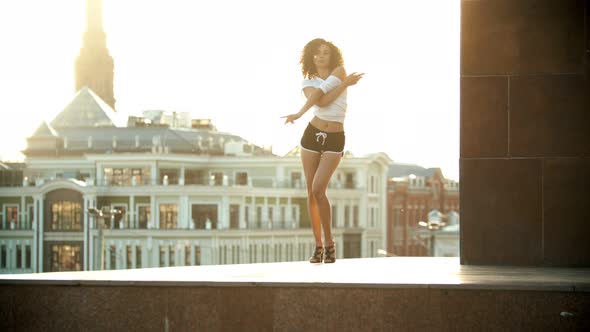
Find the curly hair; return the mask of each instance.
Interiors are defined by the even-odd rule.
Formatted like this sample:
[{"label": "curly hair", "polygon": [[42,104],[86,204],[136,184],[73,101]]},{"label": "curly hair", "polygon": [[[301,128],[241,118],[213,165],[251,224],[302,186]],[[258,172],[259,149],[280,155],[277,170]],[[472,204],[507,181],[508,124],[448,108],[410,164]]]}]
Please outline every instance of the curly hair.
[{"label": "curly hair", "polygon": [[304,48],[301,54],[300,63],[302,67],[302,73],[305,78],[312,78],[317,77],[318,73],[313,60],[314,55],[317,54],[318,50],[321,45],[327,45],[330,49],[330,70],[332,70],[339,66],[343,66],[344,64],[343,58],[340,50],[331,42],[325,40],[321,38],[316,38],[307,43]]}]

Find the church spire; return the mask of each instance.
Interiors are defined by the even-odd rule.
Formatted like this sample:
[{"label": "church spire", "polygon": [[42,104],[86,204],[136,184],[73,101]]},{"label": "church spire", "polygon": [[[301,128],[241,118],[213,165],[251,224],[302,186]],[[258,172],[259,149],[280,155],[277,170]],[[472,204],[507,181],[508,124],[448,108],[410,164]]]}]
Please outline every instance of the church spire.
[{"label": "church spire", "polygon": [[114,63],[113,59],[110,55],[106,45],[106,35],[103,30],[102,21],[102,0],[86,0],[86,30],[84,33],[82,46],[78,57],[75,64],[75,89],[77,91],[86,86],[94,92],[105,102],[115,110],[115,102],[113,89],[114,67]]}]

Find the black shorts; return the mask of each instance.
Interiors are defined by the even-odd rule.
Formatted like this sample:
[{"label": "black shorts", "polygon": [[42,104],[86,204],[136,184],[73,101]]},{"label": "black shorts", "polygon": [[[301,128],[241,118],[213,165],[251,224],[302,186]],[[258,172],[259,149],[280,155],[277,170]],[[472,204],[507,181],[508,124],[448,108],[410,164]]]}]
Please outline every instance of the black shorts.
[{"label": "black shorts", "polygon": [[310,122],[301,138],[301,148],[305,150],[321,154],[325,152],[332,153],[344,153],[345,140],[345,136],[344,132],[323,132],[315,127]]}]

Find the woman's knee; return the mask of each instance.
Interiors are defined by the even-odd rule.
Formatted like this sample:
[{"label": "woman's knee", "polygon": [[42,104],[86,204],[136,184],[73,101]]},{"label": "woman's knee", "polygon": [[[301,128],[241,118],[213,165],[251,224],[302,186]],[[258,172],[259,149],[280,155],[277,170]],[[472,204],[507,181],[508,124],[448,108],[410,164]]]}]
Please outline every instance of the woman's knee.
[{"label": "woman's knee", "polygon": [[313,188],[312,191],[312,196],[316,201],[317,202],[321,202],[327,199],[325,190],[321,188]]}]

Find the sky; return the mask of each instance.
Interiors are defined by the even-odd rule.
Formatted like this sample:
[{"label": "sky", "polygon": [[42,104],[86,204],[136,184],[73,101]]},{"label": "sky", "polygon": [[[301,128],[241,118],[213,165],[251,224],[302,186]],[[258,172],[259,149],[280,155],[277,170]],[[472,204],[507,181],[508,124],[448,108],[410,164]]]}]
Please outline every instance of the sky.
[{"label": "sky", "polygon": [[[358,156],[384,151],[394,162],[415,164],[425,167],[441,167],[444,177],[459,180],[459,42],[460,0],[419,0],[366,1],[332,0],[317,1],[229,0],[190,1],[186,0],[103,0],[103,24],[107,37],[107,45],[115,64],[114,86],[117,111],[125,115],[140,115],[145,110],[165,110],[191,113],[193,118],[209,118],[220,131],[232,133],[261,146],[272,146],[273,152],[281,156],[296,146],[312,112],[307,113],[293,125],[285,125],[281,116],[297,112],[305,101],[301,91],[300,53],[307,42],[318,37],[331,41],[341,49],[347,72],[364,72],[364,79],[348,89],[348,108],[345,124],[346,150]],[[79,53],[85,28],[85,0],[21,0],[0,2],[0,161],[20,160],[26,141],[43,120],[51,121],[74,97],[74,62]]]}]

